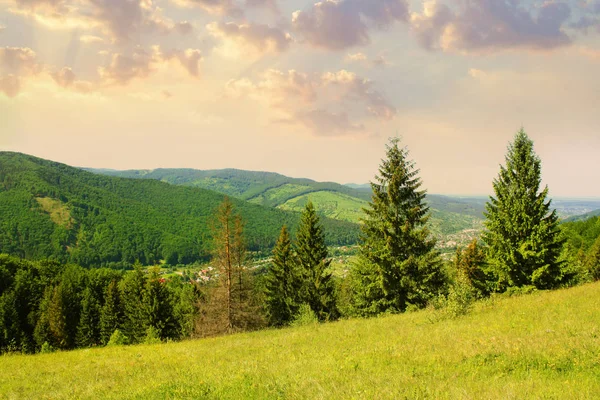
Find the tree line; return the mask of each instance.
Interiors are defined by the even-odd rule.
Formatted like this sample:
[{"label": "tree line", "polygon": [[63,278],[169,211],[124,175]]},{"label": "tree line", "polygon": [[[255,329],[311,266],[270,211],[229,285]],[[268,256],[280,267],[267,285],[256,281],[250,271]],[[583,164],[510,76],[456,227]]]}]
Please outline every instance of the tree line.
[{"label": "tree line", "polygon": [[578,242],[576,235],[565,236],[548,196],[548,187],[541,188],[541,162],[525,132],[520,130],[508,148],[505,163],[493,183],[494,194],[487,203],[485,229],[481,242],[474,241],[465,249],[458,249],[452,262],[444,262],[428,228],[429,211],[418,169],[398,139],[391,139],[372,187],[372,199],[365,211],[361,231],[359,254],[346,275],[334,275],[325,239],[326,233],[312,203],[306,204],[293,239],[285,224],[273,249],[271,263],[265,270],[254,268],[248,254],[245,222],[232,201],[226,197],[211,220],[211,264],[214,270],[207,282],[184,275],[164,279],[156,267],[145,271],[138,265],[130,272],[85,268],[49,261],[33,262],[0,256],[0,348],[4,351],[35,352],[50,348],[62,349],[209,336],[272,326],[279,327],[309,321],[333,321],[342,317],[368,317],[422,308],[449,299],[482,298],[495,293],[549,289],[600,279],[600,239],[587,239],[586,253],[573,255]]}]

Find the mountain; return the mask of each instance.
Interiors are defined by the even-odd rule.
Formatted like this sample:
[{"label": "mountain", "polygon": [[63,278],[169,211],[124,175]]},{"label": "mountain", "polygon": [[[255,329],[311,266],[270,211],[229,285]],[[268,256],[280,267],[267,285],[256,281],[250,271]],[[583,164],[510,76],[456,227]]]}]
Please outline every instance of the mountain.
[{"label": "mountain", "polygon": [[600,209],[583,214],[579,215],[575,215],[565,219],[563,222],[568,222],[585,221],[590,219],[596,217],[600,216]]},{"label": "mountain", "polygon": [[[370,185],[342,185],[330,182],[318,182],[308,179],[291,178],[277,173],[246,171],[233,169],[215,170],[175,169],[135,170],[122,171],[88,169],[89,171],[101,174],[121,177],[158,180],[177,185],[200,187],[216,191],[254,203],[289,211],[301,211],[309,199],[313,202],[318,212],[325,217],[348,222],[358,223],[363,215],[362,209],[366,206],[372,195]],[[443,242],[449,242],[451,247],[456,242],[464,243],[470,241],[481,228],[486,198],[459,198],[437,195],[428,195],[427,200],[432,210],[431,230]],[[465,236],[464,231],[470,231]]]},{"label": "mountain", "polygon": [[[51,258],[66,262],[72,262],[85,266],[126,266],[138,260],[145,264],[151,264],[166,260],[169,264],[188,263],[208,258],[210,251],[210,221],[215,210],[224,198],[223,194],[197,187],[176,186],[154,180],[129,179],[95,174],[80,169],[18,153],[0,152],[0,253],[7,253],[30,259]],[[283,224],[287,224],[293,232],[299,219],[298,213],[275,209],[234,199],[235,208],[245,218],[248,244],[252,251],[268,251],[273,245]],[[351,244],[357,241],[359,226],[348,222],[325,219],[323,223],[329,244]]]}]

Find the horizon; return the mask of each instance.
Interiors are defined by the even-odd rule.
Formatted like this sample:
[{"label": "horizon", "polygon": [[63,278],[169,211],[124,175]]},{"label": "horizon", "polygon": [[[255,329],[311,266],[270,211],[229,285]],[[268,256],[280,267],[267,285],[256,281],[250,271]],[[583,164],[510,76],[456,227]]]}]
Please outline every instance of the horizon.
[{"label": "horizon", "polygon": [[400,136],[420,172],[424,188],[433,193],[492,194],[492,186],[514,134],[523,126],[542,161],[543,185],[548,185],[551,197],[600,198],[600,157],[600,114],[597,109],[600,74],[600,0],[560,2],[475,0],[459,4],[451,0],[286,0],[135,0],[124,2],[77,0],[0,0],[0,148],[74,165],[121,170],[166,168],[225,169],[275,171],[286,176],[333,182],[368,182],[375,177],[389,137]]}]

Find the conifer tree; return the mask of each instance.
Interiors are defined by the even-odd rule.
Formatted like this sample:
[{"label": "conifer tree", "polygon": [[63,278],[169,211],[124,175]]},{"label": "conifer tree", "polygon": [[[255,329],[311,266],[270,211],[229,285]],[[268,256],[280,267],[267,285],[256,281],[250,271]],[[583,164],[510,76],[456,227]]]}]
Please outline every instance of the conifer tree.
[{"label": "conifer tree", "polygon": [[77,329],[77,333],[76,342],[78,347],[90,347],[99,344],[100,338],[100,312],[98,302],[91,289],[88,287],[84,290],[81,305],[81,311],[79,323]]},{"label": "conifer tree", "polygon": [[563,243],[560,234],[556,210],[550,208],[551,201],[547,200],[548,186],[540,191],[541,179],[541,161],[534,151],[533,143],[522,128],[516,135],[513,142],[509,146],[505,159],[507,165],[501,166],[499,176],[493,182],[495,197],[491,197],[486,206],[486,228],[483,238],[488,247],[489,262],[496,276],[497,286],[496,290],[502,291],[509,287],[519,287],[532,285],[540,289],[548,289],[558,285],[562,278],[562,266],[559,258]]},{"label": "conifer tree", "polygon": [[420,189],[422,184],[413,161],[408,159],[408,149],[399,147],[399,139],[390,139],[385,160],[380,165],[379,174],[371,185],[373,193],[372,200],[364,211],[359,258],[353,268],[351,277],[353,289],[352,306],[357,315],[370,316],[386,312],[404,312],[408,306],[421,307],[425,306],[429,300],[445,289],[446,279],[439,254],[434,248],[435,242],[426,226],[429,216],[429,209],[425,202],[426,192]]},{"label": "conifer tree", "polygon": [[126,274],[121,283],[121,291],[120,296],[124,313],[124,320],[123,329],[125,336],[129,339],[131,343],[140,343],[145,337],[148,326],[148,321],[144,301],[144,296],[146,280],[141,264],[135,263],[133,272]]},{"label": "conifer tree", "polygon": [[159,268],[155,267],[150,270],[150,274],[146,280],[146,286],[143,295],[143,302],[145,310],[148,327],[146,331],[150,328],[153,328],[153,332],[157,334],[160,339],[177,338],[177,331],[176,322],[174,318],[173,302],[171,294],[164,280],[160,279]]},{"label": "conifer tree", "polygon": [[328,259],[328,250],[325,244],[324,233],[313,204],[309,201],[303,211],[297,233],[296,250],[299,275],[302,282],[301,301],[308,304],[321,321],[338,319],[339,315],[336,302],[334,281],[331,272],[328,271],[330,263]]},{"label": "conifer tree", "polygon": [[233,203],[226,197],[216,212],[213,229],[213,261],[218,272],[218,283],[208,295],[208,300],[204,307],[201,330],[201,334],[208,335],[247,329],[254,327],[259,323],[258,311],[254,305],[253,286],[251,273],[246,265],[246,246],[243,231],[243,220],[234,212]]},{"label": "conifer tree", "polygon": [[117,280],[112,280],[107,287],[104,298],[104,304],[101,309],[100,318],[100,333],[101,343],[105,345],[107,344],[115,330],[122,328],[123,318],[123,314]]},{"label": "conifer tree", "polygon": [[300,284],[295,267],[295,259],[289,234],[286,226],[283,226],[278,240],[273,251],[273,260],[265,278],[265,295],[266,311],[269,325],[274,326],[282,326],[291,323],[294,319],[298,311],[299,303],[298,295],[300,290]]}]

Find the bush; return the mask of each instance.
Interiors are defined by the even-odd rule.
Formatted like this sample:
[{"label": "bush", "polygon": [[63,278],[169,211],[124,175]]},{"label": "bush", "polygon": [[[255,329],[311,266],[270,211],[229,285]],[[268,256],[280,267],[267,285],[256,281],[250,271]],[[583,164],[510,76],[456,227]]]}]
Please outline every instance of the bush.
[{"label": "bush", "polygon": [[42,354],[46,354],[54,352],[55,350],[46,340],[41,347],[40,352]]},{"label": "bush", "polygon": [[107,345],[108,346],[119,346],[126,345],[128,342],[128,338],[118,329],[116,329],[111,336]]},{"label": "bush", "polygon": [[144,340],[143,343],[146,344],[154,344],[161,343],[161,338],[160,340],[159,332],[155,327],[151,326],[146,330],[146,335]]},{"label": "bush", "polygon": [[294,320],[290,325],[296,327],[314,325],[319,324],[319,320],[317,316],[308,304],[304,303],[299,308],[298,314]]},{"label": "bush", "polygon": [[527,286],[515,287],[510,287],[506,290],[505,295],[509,297],[525,295],[531,294],[537,292],[538,290],[535,286],[529,285],[525,285]]}]

